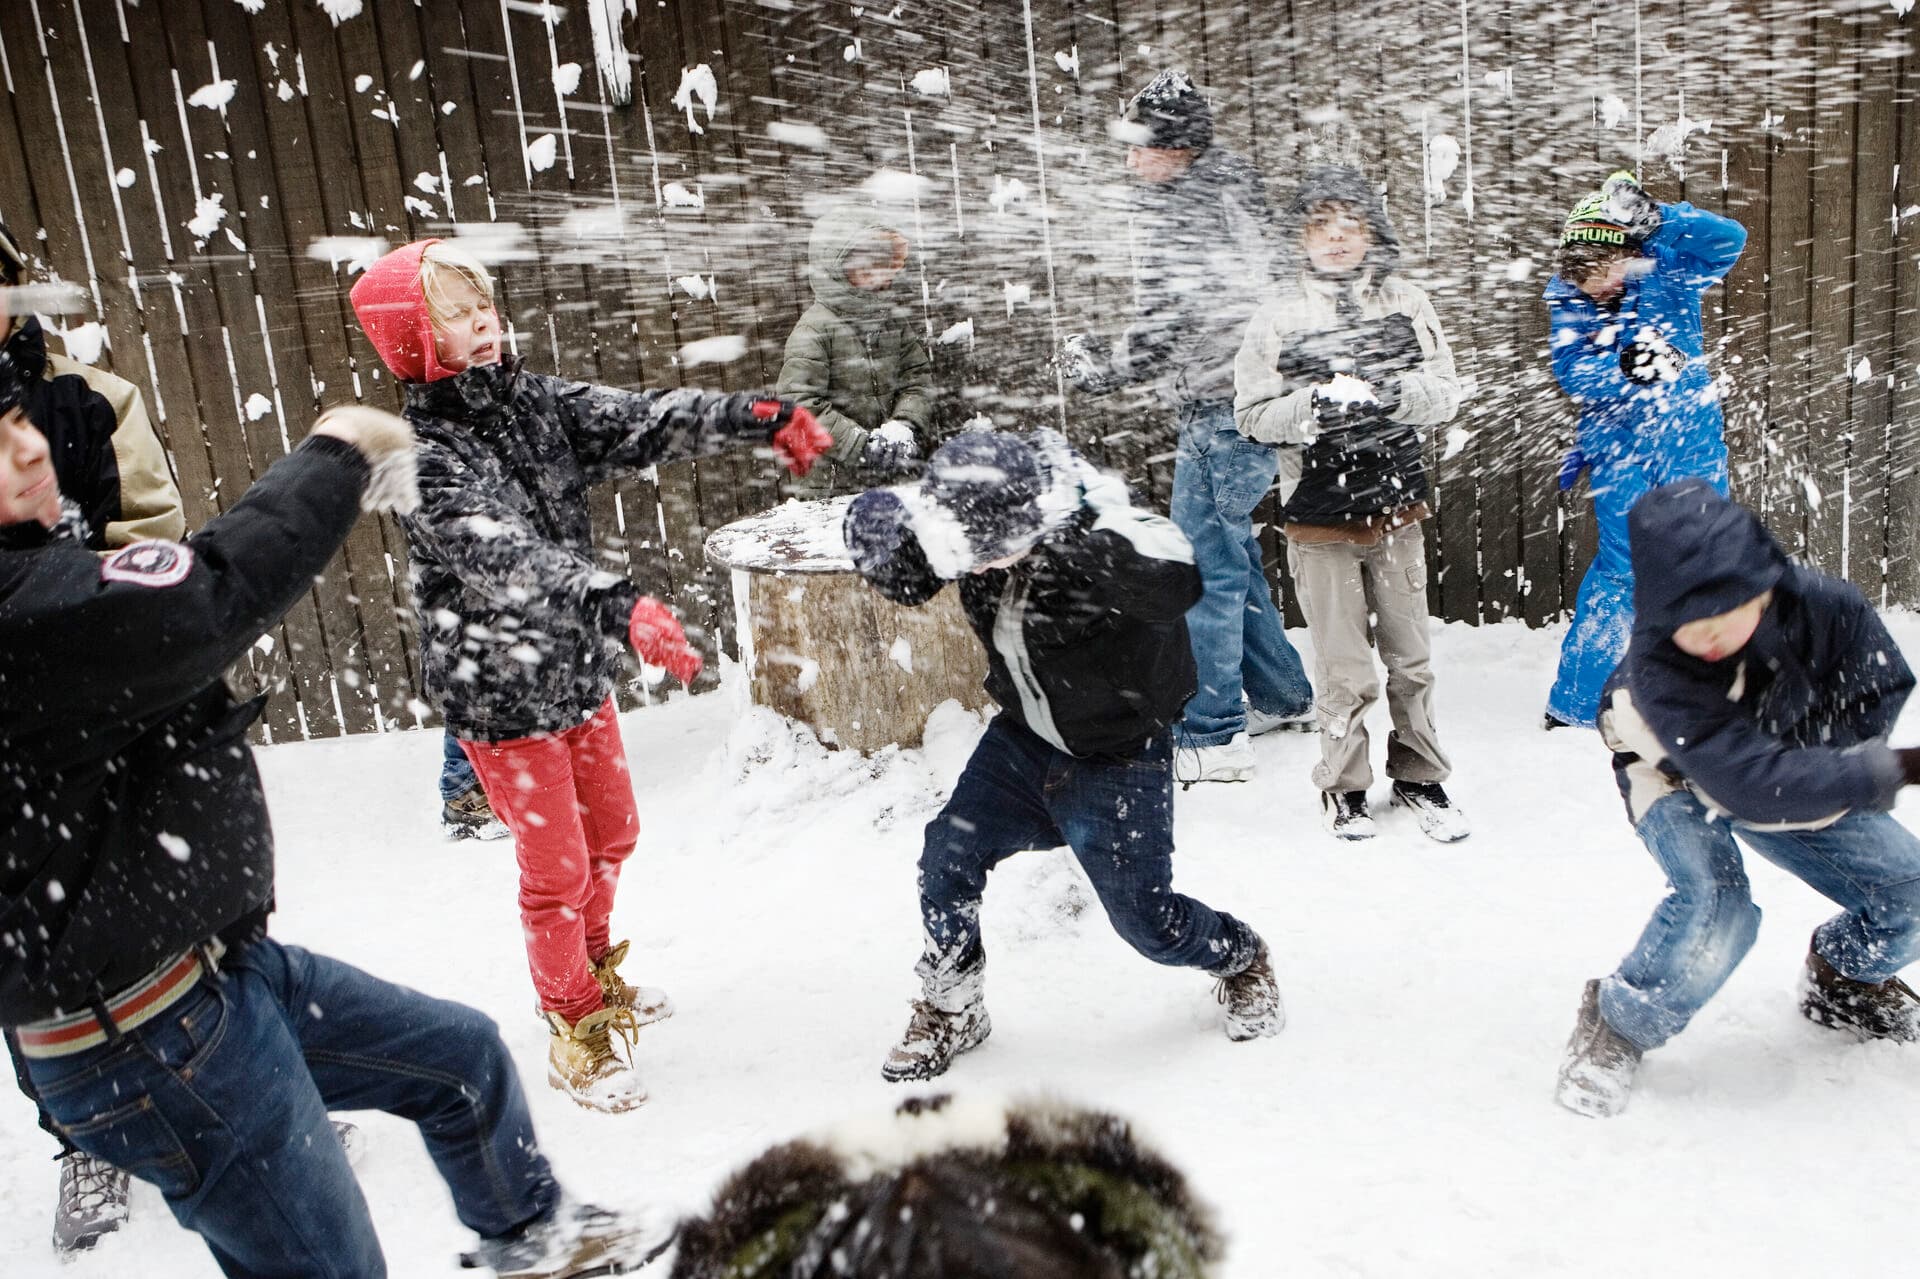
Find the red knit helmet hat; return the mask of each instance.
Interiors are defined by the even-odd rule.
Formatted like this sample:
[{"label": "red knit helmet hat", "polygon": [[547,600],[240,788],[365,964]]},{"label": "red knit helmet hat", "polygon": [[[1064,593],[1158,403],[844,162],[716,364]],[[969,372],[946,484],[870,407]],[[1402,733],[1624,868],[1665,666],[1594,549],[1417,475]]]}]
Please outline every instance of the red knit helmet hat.
[{"label": "red knit helmet hat", "polygon": [[441,241],[425,238],[394,249],[368,268],[350,291],[350,300],[359,323],[384,363],[397,379],[407,382],[431,382],[455,375],[438,362],[432,321],[421,278],[422,259],[427,249]]}]

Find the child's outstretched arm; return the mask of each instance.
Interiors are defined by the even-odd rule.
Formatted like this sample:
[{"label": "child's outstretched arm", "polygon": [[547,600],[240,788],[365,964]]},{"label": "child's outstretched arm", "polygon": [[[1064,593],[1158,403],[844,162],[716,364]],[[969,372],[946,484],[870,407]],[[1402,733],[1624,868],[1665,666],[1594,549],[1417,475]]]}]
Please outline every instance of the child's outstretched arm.
[{"label": "child's outstretched arm", "polygon": [[[774,442],[776,454],[783,451],[780,437],[792,426],[817,428],[810,414],[792,402],[748,393],[720,393],[687,389],[630,392],[591,384],[554,380],[554,393],[574,449],[591,482],[661,463],[711,456],[744,446]],[[804,464],[796,473],[804,474],[819,450],[810,448]]]},{"label": "child's outstretched arm", "polygon": [[1234,363],[1235,421],[1241,435],[1269,444],[1305,444],[1318,433],[1313,410],[1313,381],[1282,371],[1282,354],[1298,335],[1279,332],[1275,323],[1277,312],[1272,305],[1262,307],[1249,321]]},{"label": "child's outstretched arm", "polygon": [[1661,205],[1662,220],[1659,227],[1647,241],[1647,248],[1663,267],[1685,272],[1694,288],[1703,290],[1720,281],[1734,266],[1746,243],[1747,231],[1739,222],[1683,202]]}]

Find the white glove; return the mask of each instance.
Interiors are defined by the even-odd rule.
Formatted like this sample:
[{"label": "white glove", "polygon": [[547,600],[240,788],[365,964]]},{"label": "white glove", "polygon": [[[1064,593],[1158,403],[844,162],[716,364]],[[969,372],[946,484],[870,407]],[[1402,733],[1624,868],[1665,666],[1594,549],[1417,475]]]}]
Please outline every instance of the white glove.
[{"label": "white glove", "polygon": [[890,419],[868,434],[864,445],[862,461],[867,466],[882,470],[901,470],[919,456],[918,438],[912,423],[899,419]]},{"label": "white glove", "polygon": [[364,511],[407,513],[419,508],[414,432],[405,420],[394,414],[364,405],[345,405],[327,410],[316,421],[311,433],[342,439],[359,450],[372,467],[372,474],[360,500]]}]

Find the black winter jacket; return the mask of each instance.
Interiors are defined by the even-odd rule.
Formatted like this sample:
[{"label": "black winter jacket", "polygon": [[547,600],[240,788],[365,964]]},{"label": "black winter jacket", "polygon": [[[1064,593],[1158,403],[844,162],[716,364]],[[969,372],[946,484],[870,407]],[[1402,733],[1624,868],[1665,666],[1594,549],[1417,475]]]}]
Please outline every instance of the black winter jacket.
[{"label": "black winter jacket", "polygon": [[211,936],[257,935],[273,899],[273,845],[261,787],[244,733],[262,703],[235,704],[220,677],[311,586],[352,527],[369,467],[352,445],[323,437],[311,439],[265,474],[233,507],[183,544],[156,541],[135,544],[103,561],[84,547],[73,519],[50,531],[32,523],[0,529],[0,842],[0,1025],[13,1026],[75,1011],[139,979],[162,961]]},{"label": "black winter jacket", "polygon": [[[958,582],[963,610],[989,656],[986,691],[1011,717],[1057,748],[1075,756],[1131,757],[1178,717],[1197,686],[1185,615],[1203,591],[1187,540],[1164,518],[1127,506],[1099,512],[1083,507],[1064,528],[1042,541],[1013,567],[965,576]],[[945,587],[910,534],[883,573],[867,577],[876,589],[899,604],[921,605]]]},{"label": "black winter jacket", "polygon": [[601,566],[592,543],[587,502],[588,486],[616,474],[770,439],[771,425],[748,411],[756,397],[684,390],[628,392],[526,372],[517,356],[434,382],[408,384],[405,414],[417,433],[421,507],[399,520],[408,536],[425,690],[456,736],[471,740],[506,740],[570,728],[587,720],[611,693],[638,588],[621,574]]},{"label": "black winter jacket", "polygon": [[[1764,826],[1821,826],[1854,809],[1890,809],[1902,781],[1900,764],[1884,742],[1914,685],[1914,676],[1878,615],[1854,586],[1789,562],[1757,517],[1696,479],[1652,490],[1629,514],[1637,615],[1630,649],[1604,691],[1600,724],[1636,825],[1654,799],[1684,783],[1715,809],[1745,823]],[[1774,595],[1749,643],[1739,652],[1714,663],[1690,656],[1673,644],[1674,629],[1686,622],[1726,612],[1768,590]]]}]

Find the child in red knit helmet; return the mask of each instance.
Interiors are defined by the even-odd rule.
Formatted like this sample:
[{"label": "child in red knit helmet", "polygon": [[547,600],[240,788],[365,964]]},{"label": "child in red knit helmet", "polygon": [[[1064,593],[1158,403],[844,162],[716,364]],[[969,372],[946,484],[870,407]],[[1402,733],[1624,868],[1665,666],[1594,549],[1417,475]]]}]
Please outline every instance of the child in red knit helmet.
[{"label": "child in red knit helmet", "polygon": [[421,507],[400,521],[408,539],[425,692],[467,752],[496,813],[514,835],[521,873],[520,905],[533,984],[551,1030],[549,1081],[586,1108],[628,1110],[647,1097],[636,1071],[614,1051],[610,1037],[671,1013],[664,994],[626,984],[616,972],[628,945],[610,940],[610,915],[621,866],[637,842],[638,819],[611,695],[623,639],[647,662],[691,683],[702,663],[667,606],[600,565],[589,529],[587,490],[593,482],[667,462],[769,443],[792,472],[803,476],[832,440],[805,409],[782,399],[686,390],[628,392],[529,372],[518,356],[504,352],[490,275],[478,261],[444,241],[424,240],[398,248],[371,266],[350,294],[357,318],[390,371],[405,384],[405,414],[417,434]]}]

